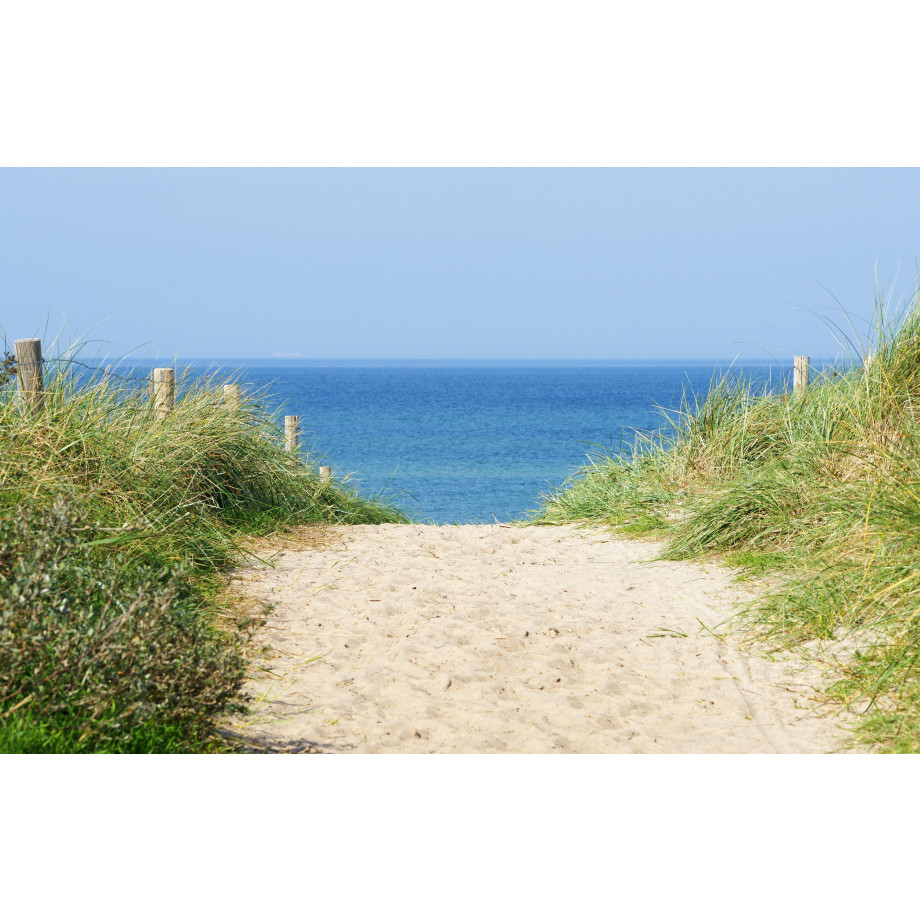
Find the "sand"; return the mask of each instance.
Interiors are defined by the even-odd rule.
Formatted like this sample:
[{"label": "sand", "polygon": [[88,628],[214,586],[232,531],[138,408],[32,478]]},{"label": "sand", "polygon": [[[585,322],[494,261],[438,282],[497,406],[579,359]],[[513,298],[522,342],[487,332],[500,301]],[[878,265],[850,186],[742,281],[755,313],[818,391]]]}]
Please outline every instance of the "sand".
[{"label": "sand", "polygon": [[233,573],[233,590],[275,605],[257,639],[270,650],[253,661],[258,669],[246,688],[255,700],[251,713],[230,727],[258,749],[298,752],[585,753],[816,753],[840,751],[851,740],[845,717],[817,708],[815,687],[823,680],[819,668],[800,660],[770,660],[745,652],[729,619],[753,593],[728,570],[714,564],[651,561],[662,547],[569,525],[557,527],[385,525],[327,527],[301,548],[280,549],[266,565],[255,561]]}]

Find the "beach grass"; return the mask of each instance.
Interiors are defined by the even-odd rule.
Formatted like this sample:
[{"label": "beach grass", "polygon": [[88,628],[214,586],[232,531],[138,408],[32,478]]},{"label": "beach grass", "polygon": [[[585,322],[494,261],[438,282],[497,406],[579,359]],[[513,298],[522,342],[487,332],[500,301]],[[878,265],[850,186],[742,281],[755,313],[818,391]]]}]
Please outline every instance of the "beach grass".
[{"label": "beach grass", "polygon": [[856,737],[884,751],[920,751],[920,291],[892,318],[877,297],[875,325],[866,345],[847,339],[848,354],[840,366],[820,373],[804,393],[755,385],[736,371],[715,380],[705,397],[687,393],[678,411],[668,413],[664,436],[639,438],[630,452],[596,455],[578,474],[543,499],[539,520],[548,523],[582,521],[611,526],[622,532],[664,538],[663,558],[686,559],[714,556],[752,576],[770,575],[770,586],[742,617],[752,641],[767,643],[767,649],[821,649],[832,665],[824,693],[828,699],[861,713]]},{"label": "beach grass", "polygon": [[43,405],[30,412],[19,403],[14,363],[6,356],[0,375],[0,752],[168,752],[218,750],[227,746],[217,728],[220,717],[246,704],[240,694],[247,670],[248,619],[223,601],[224,573],[242,558],[248,538],[300,524],[401,522],[406,518],[384,502],[363,498],[341,483],[322,479],[312,456],[285,452],[277,418],[266,410],[260,394],[243,391],[238,405],[226,400],[221,375],[179,374],[179,399],[165,418],[157,419],[146,383],[113,372],[89,371],[70,355],[46,362]]}]

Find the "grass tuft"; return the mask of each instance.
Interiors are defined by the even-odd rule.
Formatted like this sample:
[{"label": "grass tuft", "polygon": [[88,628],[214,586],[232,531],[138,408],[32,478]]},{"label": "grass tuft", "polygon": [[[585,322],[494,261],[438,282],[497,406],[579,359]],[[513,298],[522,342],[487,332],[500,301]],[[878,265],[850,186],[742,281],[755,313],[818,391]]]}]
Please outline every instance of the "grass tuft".
[{"label": "grass tuft", "polygon": [[239,693],[246,673],[246,628],[220,604],[221,573],[238,561],[248,538],[297,524],[402,522],[406,518],[382,502],[365,500],[341,484],[321,479],[312,457],[284,452],[280,427],[254,394],[244,394],[239,407],[225,402],[220,379],[183,377],[175,409],[162,421],[155,418],[147,386],[97,373],[91,376],[66,361],[49,362],[43,404],[38,411],[24,413],[17,398],[14,365],[7,358],[0,367],[0,752],[165,752],[217,750],[223,745],[216,728],[220,716],[245,704]]},{"label": "grass tuft", "polygon": [[557,492],[543,497],[541,519],[547,523],[582,521],[617,526],[624,532],[664,536],[666,558],[692,558],[714,553],[751,574],[774,573],[780,581],[748,613],[753,634],[777,647],[845,638],[857,650],[837,663],[837,676],[826,689],[828,696],[864,712],[858,729],[864,739],[890,751],[920,751],[920,290],[894,322],[878,313],[870,347],[855,349],[847,367],[822,374],[801,397],[777,388],[755,388],[739,374],[716,379],[704,399],[686,393],[678,411],[666,414],[670,427],[667,436],[640,440],[628,453],[597,456]]}]

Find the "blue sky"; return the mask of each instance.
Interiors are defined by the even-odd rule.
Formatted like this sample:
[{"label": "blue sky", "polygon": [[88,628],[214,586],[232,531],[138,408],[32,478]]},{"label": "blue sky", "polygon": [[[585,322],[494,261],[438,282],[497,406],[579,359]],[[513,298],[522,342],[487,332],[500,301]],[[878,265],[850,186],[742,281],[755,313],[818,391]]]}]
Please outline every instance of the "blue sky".
[{"label": "blue sky", "polygon": [[0,170],[0,324],[8,340],[30,336],[91,339],[90,351],[158,357],[243,357],[499,359],[785,358],[794,353],[830,356],[839,350],[821,317],[841,321],[831,294],[856,318],[872,315],[874,273],[896,301],[912,291],[920,252],[920,169],[448,169],[6,169]]}]

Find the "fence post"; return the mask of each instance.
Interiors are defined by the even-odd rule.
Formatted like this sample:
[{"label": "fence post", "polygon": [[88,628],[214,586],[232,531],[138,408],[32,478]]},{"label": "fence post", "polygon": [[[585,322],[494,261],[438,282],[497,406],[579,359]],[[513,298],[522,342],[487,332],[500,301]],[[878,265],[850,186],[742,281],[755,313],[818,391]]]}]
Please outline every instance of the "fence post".
[{"label": "fence post", "polygon": [[238,410],[241,404],[240,387],[238,384],[224,384],[223,391],[225,403],[230,410]]},{"label": "fence post", "polygon": [[321,466],[319,470],[321,480],[330,481],[332,477],[332,466]]},{"label": "fence post", "polygon": [[152,372],[152,392],[156,421],[162,421],[174,406],[175,400],[175,385],[174,370],[170,368],[155,368]]},{"label": "fence post", "polygon": [[299,416],[285,416],[285,450],[291,452],[296,452],[298,448],[299,438]]},{"label": "fence post", "polygon": [[37,411],[41,409],[43,402],[43,380],[41,346],[40,338],[15,340],[15,356],[18,379],[18,395],[21,411]]},{"label": "fence post", "polygon": [[802,394],[809,385],[810,367],[810,356],[794,356],[793,390],[795,394]]}]

